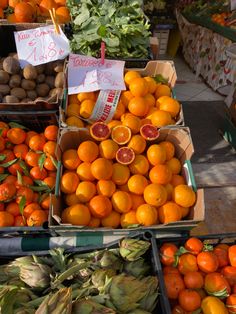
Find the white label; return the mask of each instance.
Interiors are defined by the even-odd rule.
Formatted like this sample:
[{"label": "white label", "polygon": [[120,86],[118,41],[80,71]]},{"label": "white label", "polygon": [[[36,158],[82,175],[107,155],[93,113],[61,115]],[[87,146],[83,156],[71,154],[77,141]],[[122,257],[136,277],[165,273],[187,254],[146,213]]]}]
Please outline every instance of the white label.
[{"label": "white label", "polygon": [[104,90],[100,91],[100,92],[94,108],[90,118],[86,120],[91,123],[99,121],[104,122],[109,122],[112,118],[116,110],[117,104],[118,104],[121,91],[114,90],[110,90],[102,91]]},{"label": "white label", "polygon": [[69,42],[67,38],[60,28],[60,34],[57,34],[53,25],[48,25],[50,26],[41,27],[33,29],[16,32],[14,32],[15,39],[18,56],[21,68],[23,68],[28,64],[37,65],[46,63],[60,59],[64,59],[69,53]]},{"label": "white label", "polygon": [[102,65],[101,59],[97,59],[92,57],[82,56],[84,55],[69,54],[68,73],[68,95],[75,94],[82,92],[87,92],[99,90],[124,90],[126,89],[124,81],[124,61],[110,60],[105,59]]}]

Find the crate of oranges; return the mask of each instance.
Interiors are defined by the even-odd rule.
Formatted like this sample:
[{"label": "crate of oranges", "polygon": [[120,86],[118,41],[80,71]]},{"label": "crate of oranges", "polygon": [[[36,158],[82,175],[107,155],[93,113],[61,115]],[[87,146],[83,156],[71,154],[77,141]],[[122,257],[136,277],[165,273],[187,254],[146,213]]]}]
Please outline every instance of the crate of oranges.
[{"label": "crate of oranges", "polygon": [[132,122],[139,126],[144,123],[150,122],[158,128],[173,125],[184,125],[183,111],[180,103],[175,98],[173,91],[176,79],[176,73],[173,62],[169,61],[149,61],[145,69],[125,69],[124,78],[127,90],[121,92],[119,100],[114,111],[113,116],[109,115],[109,119],[103,120],[93,114],[99,104],[99,91],[94,92],[80,93],[72,95],[68,95],[64,107],[61,113],[61,123],[62,127],[73,127],[82,128],[87,126],[91,121],[92,116],[93,122],[100,121],[108,122],[110,126],[127,123],[124,121],[127,115],[131,118]]},{"label": "crate of oranges", "polygon": [[144,124],[136,134],[127,126],[119,125],[110,130],[106,123],[98,122],[91,125],[90,129],[68,129],[62,130],[57,146],[57,159],[61,162],[60,173],[60,179],[56,184],[56,194],[52,196],[50,219],[50,227],[64,232],[76,229],[82,231],[93,230],[105,230],[141,228],[173,230],[193,227],[200,221],[204,220],[204,205],[203,190],[196,190],[191,167],[190,159],[193,153],[193,147],[188,127],[164,128],[158,130],[154,125]]}]

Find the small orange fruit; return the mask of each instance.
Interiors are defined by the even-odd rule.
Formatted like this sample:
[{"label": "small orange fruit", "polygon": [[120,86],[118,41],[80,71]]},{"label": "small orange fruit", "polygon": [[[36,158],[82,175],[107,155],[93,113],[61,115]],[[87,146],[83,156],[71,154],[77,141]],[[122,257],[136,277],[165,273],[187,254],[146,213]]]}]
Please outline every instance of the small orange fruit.
[{"label": "small orange fruit", "polygon": [[90,200],[89,204],[89,208],[92,215],[96,218],[104,218],[108,216],[112,211],[112,206],[111,202],[108,197],[101,195],[96,195]]},{"label": "small orange fruit", "polygon": [[112,140],[116,142],[116,143],[120,145],[124,145],[124,144],[128,143],[131,137],[131,130],[127,126],[121,125],[117,125],[119,126],[115,126],[112,130],[111,135]]},{"label": "small orange fruit", "polygon": [[176,174],[172,175],[172,178],[170,183],[171,183],[173,187],[178,186],[176,185],[186,184],[184,177],[180,175],[174,175]]},{"label": "small orange fruit", "polygon": [[93,198],[96,193],[96,188],[95,184],[89,181],[82,181],[84,182],[80,182],[76,190],[76,195],[79,201],[79,202],[83,203],[87,203],[88,202]]},{"label": "small orange fruit", "polygon": [[132,200],[130,196],[127,192],[123,191],[116,191],[112,196],[112,203],[114,210],[118,212],[119,213],[125,213],[130,211],[132,207]]},{"label": "small orange fruit", "polygon": [[94,100],[96,99],[95,97],[95,93],[93,92],[82,92],[77,95],[77,99],[78,99],[80,103],[85,100],[90,99],[90,100]]},{"label": "small orange fruit", "polygon": [[158,207],[162,205],[166,202],[167,198],[167,192],[163,185],[157,184],[150,184],[145,188],[144,193],[144,198],[145,202],[153,206],[157,206]]},{"label": "small orange fruit", "polygon": [[53,161],[53,157],[51,156],[52,157],[47,157],[44,162],[44,168],[49,171],[55,171],[57,169]]},{"label": "small orange fruit", "polygon": [[181,169],[181,164],[179,160],[176,158],[174,157],[170,159],[171,160],[166,161],[166,165],[168,166],[172,173],[172,174],[176,174],[176,175],[180,173]]},{"label": "small orange fruit", "polygon": [[108,126],[111,131],[115,126],[123,124],[120,122],[122,121],[116,120],[112,120],[106,124],[108,125]]},{"label": "small orange fruit", "polygon": [[190,208],[188,207],[184,207],[180,206],[182,214],[182,218],[183,218],[187,217],[190,211]]},{"label": "small orange fruit", "polygon": [[145,95],[144,98],[146,102],[146,103],[150,109],[151,106],[152,107],[154,107],[156,102],[155,97],[151,94],[149,93]]},{"label": "small orange fruit", "polygon": [[173,185],[170,183],[169,183],[165,185],[165,188],[167,192],[167,199],[168,201],[172,200],[173,189],[174,189]]},{"label": "small orange fruit", "polygon": [[144,77],[144,78],[148,84],[148,91],[150,94],[154,94],[156,90],[157,86],[157,84],[154,78],[148,76]]},{"label": "small orange fruit", "polygon": [[91,217],[90,221],[88,225],[88,227],[95,228],[101,227],[100,226],[101,220],[99,218]]},{"label": "small orange fruit", "polygon": [[134,115],[139,117],[143,117],[148,113],[149,107],[145,100],[145,98],[140,96],[135,96],[135,97],[131,99],[128,105],[128,109],[130,113]]},{"label": "small orange fruit", "polygon": [[63,24],[69,23],[71,18],[70,17],[70,12],[68,8],[64,6],[60,6],[60,7],[56,9],[56,14],[58,21],[58,23]]},{"label": "small orange fruit", "polygon": [[114,182],[109,180],[99,180],[97,183],[97,190],[98,194],[103,195],[109,198],[110,197],[111,197],[116,190],[116,186]]},{"label": "small orange fruit", "polygon": [[72,94],[74,95],[68,95],[68,103],[70,104],[74,103],[78,104],[81,102],[79,101],[77,96],[79,95],[75,94]]},{"label": "small orange fruit", "polygon": [[103,227],[116,228],[118,228],[120,224],[120,215],[119,213],[115,211],[111,211],[111,213],[106,217],[101,219],[101,223]]},{"label": "small orange fruit", "polygon": [[158,97],[158,101],[160,105],[159,109],[165,111],[169,112],[172,118],[175,118],[178,114],[180,110],[180,105],[178,101],[168,96],[163,96],[159,98]]},{"label": "small orange fruit", "polygon": [[104,158],[99,158],[92,162],[91,167],[91,172],[94,177],[98,180],[108,180],[111,178],[113,171],[112,163],[111,161]]},{"label": "small orange fruit", "polygon": [[128,147],[134,149],[132,150],[136,153],[134,154],[142,154],[144,151],[146,147],[146,142],[144,138],[140,135],[136,134],[138,135],[133,135],[130,140],[128,144]]},{"label": "small orange fruit", "polygon": [[131,193],[130,194],[132,201],[132,210],[135,210],[136,211],[139,206],[145,203],[145,201],[143,197],[143,195],[139,195]]},{"label": "small orange fruit", "polygon": [[47,155],[46,156],[50,157],[51,156],[55,157],[56,143],[55,141],[47,141],[44,146],[43,148],[43,152]]},{"label": "small orange fruit", "polygon": [[66,119],[66,124],[69,126],[76,126],[78,128],[83,128],[84,126],[84,124],[82,120],[75,116],[71,116]]},{"label": "small orange fruit", "polygon": [[147,157],[150,163],[155,166],[156,165],[160,164],[164,164],[166,160],[166,153],[165,149],[158,144],[154,144],[150,146],[147,151]]},{"label": "small orange fruit", "polygon": [[196,200],[196,195],[192,188],[186,185],[179,185],[175,187],[173,193],[173,200],[179,205],[185,207],[189,207],[193,206]]},{"label": "small orange fruit", "polygon": [[18,227],[26,226],[26,222],[24,218],[24,216],[23,218],[20,214],[19,216],[15,216],[14,219],[14,226],[18,226],[16,227],[20,226]]},{"label": "small orange fruit", "polygon": [[80,108],[80,116],[86,119],[88,119],[91,115],[95,106],[95,103],[97,103],[93,100],[88,99],[86,100],[85,100],[81,103]]},{"label": "small orange fruit", "polygon": [[113,116],[113,119],[117,120],[121,118],[120,117],[124,114],[126,109],[124,104],[123,104],[121,100],[120,100],[117,105],[116,110]]},{"label": "small orange fruit", "polygon": [[30,151],[26,154],[25,159],[26,164],[32,167],[38,166],[40,156],[41,155],[33,151]]},{"label": "small orange fruit", "polygon": [[144,191],[144,190],[148,184],[148,180],[142,175],[138,174],[134,174],[136,175],[131,176],[128,181],[128,185],[129,191],[133,193],[138,195],[142,195]]},{"label": "small orange fruit", "polygon": [[65,198],[65,202],[67,206],[71,206],[79,203],[79,200],[76,194],[77,193],[72,193],[70,194],[66,194],[64,200]]},{"label": "small orange fruit", "polygon": [[89,224],[91,217],[90,211],[89,211],[88,207],[82,204],[77,204],[68,207],[64,210],[62,218],[63,218],[62,221],[64,223],[69,223],[73,225],[87,226]]},{"label": "small orange fruit", "polygon": [[21,144],[25,141],[26,137],[26,132],[23,130],[19,128],[13,128],[9,129],[7,133],[7,137],[11,143],[16,144]]},{"label": "small orange fruit", "polygon": [[29,150],[28,146],[25,144],[17,144],[19,145],[15,145],[13,149],[14,155],[15,153],[16,158],[21,158],[19,159],[25,160],[25,158]]},{"label": "small orange fruit", "polygon": [[127,228],[132,226],[135,225],[139,224],[139,223],[136,217],[136,210],[133,210],[132,208],[132,210],[126,213],[123,213],[120,218],[120,223],[122,228]]},{"label": "small orange fruit", "polygon": [[165,148],[166,154],[166,159],[167,161],[173,158],[175,154],[175,148],[173,144],[171,142],[167,141],[163,141],[159,143],[159,145]]},{"label": "small orange fruit", "polygon": [[153,125],[159,128],[172,124],[172,121],[170,113],[166,111],[160,110],[158,110],[152,113],[150,118]]},{"label": "small orange fruit", "polygon": [[78,175],[80,180],[89,181],[94,181],[95,179],[96,178],[92,175],[91,168],[91,163],[86,162],[82,162],[78,167],[77,169],[77,173]]},{"label": "small orange fruit", "polygon": [[39,166],[37,166],[32,168],[31,167],[30,174],[33,179],[40,180],[44,180],[47,176],[47,172],[43,167],[41,170]]},{"label": "small orange fruit", "polygon": [[34,210],[27,220],[27,225],[30,226],[42,226],[46,221],[47,223],[48,218],[47,213],[43,210],[39,209],[41,210]]},{"label": "small orange fruit", "polygon": [[155,166],[150,170],[149,175],[149,177],[152,183],[161,184],[166,185],[164,184],[168,184],[171,180],[172,176],[172,173],[169,167],[166,165],[165,165],[160,164]]},{"label": "small orange fruit", "polygon": [[164,224],[181,220],[182,216],[182,212],[180,206],[175,203],[170,201],[164,204],[160,207],[158,209],[159,218],[160,222]]},{"label": "small orange fruit", "polygon": [[129,167],[118,163],[115,163],[111,166],[113,167],[113,171],[111,179],[116,185],[122,185],[126,184],[130,176],[130,172]]},{"label": "small orange fruit", "polygon": [[80,109],[80,105],[77,103],[72,103],[70,104],[69,104],[66,110],[66,113],[67,117],[76,116],[74,117],[79,117]]},{"label": "small orange fruit", "polygon": [[6,227],[13,226],[14,222],[14,216],[10,213],[6,211],[0,211],[0,227]]},{"label": "small orange fruit", "polygon": [[15,202],[11,202],[7,204],[7,205],[5,209],[7,213],[8,212],[14,216],[16,216],[20,215],[20,211],[19,204],[18,204]]},{"label": "small orange fruit", "polygon": [[92,141],[83,141],[79,146],[77,152],[80,159],[81,160],[85,162],[93,162],[97,157],[99,153],[98,145]]},{"label": "small orange fruit", "polygon": [[29,146],[31,150],[36,151],[43,151],[43,148],[46,142],[45,138],[42,135],[38,134],[39,135],[35,135],[30,138],[29,142]]},{"label": "small orange fruit", "polygon": [[61,191],[64,193],[68,194],[75,193],[76,190],[78,186],[80,181],[78,176],[75,172],[69,171],[65,173],[64,173],[61,178],[61,184],[60,182]]},{"label": "small orange fruit", "polygon": [[48,177],[50,176],[47,177],[43,180],[46,185],[49,185],[47,186],[51,189],[54,189],[55,187],[56,182],[56,178],[54,177]]},{"label": "small orange fruit", "polygon": [[157,99],[161,97],[162,96],[171,96],[171,90],[167,85],[163,84],[160,84],[156,86],[155,97]]},{"label": "small orange fruit", "polygon": [[81,162],[81,161],[78,155],[76,150],[74,149],[69,149],[65,151],[64,150],[62,157],[62,162],[64,167],[69,170],[74,170],[78,167]]},{"label": "small orange fruit", "polygon": [[129,101],[134,97],[130,91],[128,89],[127,91],[123,91],[121,94],[121,97],[120,98],[122,102],[125,106],[127,109]]},{"label": "small orange fruit", "polygon": [[131,113],[125,113],[121,118],[122,124],[125,126],[129,127],[133,135],[138,133],[141,126],[141,122],[140,118],[135,115],[134,115]]},{"label": "small orange fruit", "polygon": [[129,168],[132,174],[137,174],[146,175],[148,173],[149,167],[149,163],[146,157],[142,155],[136,155],[134,160],[129,166]]},{"label": "small orange fruit", "polygon": [[45,136],[47,140],[51,141],[55,141],[57,140],[58,128],[57,126],[53,125],[49,125],[49,127],[48,125],[44,131],[44,136]]},{"label": "small orange fruit", "polygon": [[129,85],[132,81],[133,80],[136,78],[138,78],[142,76],[136,71],[130,70],[132,71],[127,71],[124,77],[124,80],[127,85]]},{"label": "small orange fruit", "polygon": [[118,144],[111,139],[106,139],[108,140],[101,141],[101,143],[99,145],[99,150],[100,156],[106,159],[114,159],[116,156],[116,152],[117,152],[119,148]]},{"label": "small orange fruit", "polygon": [[141,204],[137,209],[136,214],[136,218],[139,224],[146,226],[149,226],[154,225],[158,223],[158,215],[157,211],[155,207],[148,204]]},{"label": "small orange fruit", "polygon": [[24,217],[28,219],[33,212],[33,211],[37,210],[41,210],[42,209],[38,203],[33,203],[35,202],[31,203],[28,205],[24,207],[23,213]]},{"label": "small orange fruit", "polygon": [[141,77],[136,78],[132,79],[129,85],[130,92],[136,97],[141,97],[145,96],[148,92],[149,89],[147,81],[143,78]]}]

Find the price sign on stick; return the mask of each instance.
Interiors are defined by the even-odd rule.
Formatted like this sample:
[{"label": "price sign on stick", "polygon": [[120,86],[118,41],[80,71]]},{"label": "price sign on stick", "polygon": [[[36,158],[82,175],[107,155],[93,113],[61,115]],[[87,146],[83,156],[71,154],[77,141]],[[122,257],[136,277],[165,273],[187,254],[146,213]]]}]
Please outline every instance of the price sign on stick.
[{"label": "price sign on stick", "polygon": [[69,55],[68,72],[68,94],[75,94],[81,92],[86,92],[100,90],[124,90],[126,89],[123,76],[124,74],[124,61],[112,60],[105,59],[103,63],[101,59],[98,59],[81,55],[71,54]]},{"label": "price sign on stick", "polygon": [[15,32],[14,33],[17,51],[20,64],[22,68],[29,63],[33,65],[37,65],[46,63],[60,59],[64,59],[69,53],[69,42],[62,30],[60,28],[60,34],[57,34],[53,25],[48,25],[50,26],[41,27],[33,29]]}]

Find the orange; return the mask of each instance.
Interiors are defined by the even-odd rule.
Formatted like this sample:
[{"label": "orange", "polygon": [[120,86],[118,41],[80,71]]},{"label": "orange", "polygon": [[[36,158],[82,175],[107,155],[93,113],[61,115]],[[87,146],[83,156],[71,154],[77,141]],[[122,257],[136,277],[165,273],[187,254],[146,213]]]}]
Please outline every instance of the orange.
[{"label": "orange", "polygon": [[142,155],[136,155],[134,160],[129,166],[129,168],[132,174],[137,174],[146,175],[149,169],[149,163],[146,157]]},{"label": "orange", "polygon": [[189,207],[193,206],[196,200],[196,195],[194,191],[193,191],[191,187],[182,184],[175,187],[173,193],[173,200],[179,205],[185,207]]},{"label": "orange", "polygon": [[163,96],[159,98],[158,97],[158,101],[160,105],[159,109],[165,111],[169,112],[172,118],[175,118],[178,114],[180,110],[180,105],[178,101],[168,96]]},{"label": "orange", "polygon": [[141,122],[140,118],[136,116],[131,113],[125,113],[121,118],[122,124],[130,128],[130,129],[133,135],[139,132],[141,126]]},{"label": "orange", "polygon": [[63,24],[69,23],[70,21],[70,12],[68,8],[64,6],[62,6],[56,9],[56,14],[58,21],[58,23]]},{"label": "orange", "polygon": [[116,190],[116,186],[114,182],[109,180],[99,180],[97,183],[97,190],[98,194],[103,195],[109,198],[110,197],[111,197]]},{"label": "orange", "polygon": [[173,189],[174,189],[173,185],[170,183],[169,183],[165,185],[165,188],[167,192],[167,199],[168,201],[172,200]]},{"label": "orange", "polygon": [[111,161],[104,158],[99,158],[92,162],[91,167],[91,172],[94,177],[98,180],[108,180],[111,178],[113,171],[112,163]]},{"label": "orange", "polygon": [[127,192],[123,191],[116,191],[112,196],[112,203],[114,210],[118,212],[119,213],[125,213],[130,211],[132,207],[132,201],[131,197]]},{"label": "orange", "polygon": [[190,211],[190,208],[188,207],[184,207],[180,206],[182,214],[182,218],[183,218],[187,217]]},{"label": "orange", "polygon": [[0,3],[0,7],[1,9],[5,9],[8,5],[8,1],[6,0],[1,0]]},{"label": "orange", "polygon": [[3,137],[0,137],[0,151],[3,151],[5,148],[5,141]]},{"label": "orange", "polygon": [[137,209],[136,214],[136,218],[139,224],[146,226],[149,226],[154,225],[158,223],[158,215],[157,211],[155,207],[148,204],[141,204]]},{"label": "orange", "polygon": [[129,87],[131,93],[136,97],[141,97],[145,96],[148,92],[148,85],[147,81],[143,78],[139,77],[140,78],[135,78],[130,82]]},{"label": "orange", "polygon": [[32,168],[31,167],[30,174],[33,179],[40,180],[44,180],[47,176],[47,172],[43,167],[41,170],[39,166],[37,166]]},{"label": "orange", "polygon": [[[76,94],[72,94],[74,95],[68,95],[68,101],[69,105],[73,103],[79,104],[80,102],[77,96],[79,95]],[[56,0],[55,2],[57,2]]]},{"label": "orange", "polygon": [[56,182],[56,178],[54,177],[47,177],[43,180],[45,184],[49,186],[50,189],[53,189],[55,186]]},{"label": "orange", "polygon": [[154,107],[149,107],[149,109],[145,117],[145,118],[150,120],[151,122],[151,117],[154,112],[158,111],[158,109]]},{"label": "orange", "polygon": [[140,135],[136,134],[138,135],[133,135],[130,140],[128,144],[128,147],[134,149],[132,150],[136,153],[134,154],[142,154],[145,150],[146,146],[146,142],[144,138]]},{"label": "orange", "polygon": [[91,213],[93,217],[98,218],[104,218],[108,216],[112,211],[112,206],[111,202],[108,197],[107,197],[103,195],[96,195],[90,200],[89,204],[89,208]]},{"label": "orange", "polygon": [[21,186],[29,186],[34,184],[32,179],[30,177],[26,176],[22,175],[24,176],[21,176],[21,180],[18,180],[14,183],[16,183],[16,188],[19,188]]},{"label": "orange", "polygon": [[126,109],[124,104],[123,104],[121,100],[120,100],[117,105],[116,110],[113,116],[113,119],[117,120],[121,118],[120,117],[124,114]]},{"label": "orange", "polygon": [[26,154],[25,159],[26,164],[32,167],[38,166],[39,158],[40,158],[40,154],[37,153],[32,151],[30,151]]},{"label": "orange", "polygon": [[70,194],[75,192],[78,186],[80,181],[78,176],[75,172],[69,171],[62,175],[60,184],[61,190],[63,193]]},{"label": "orange", "polygon": [[145,98],[140,96],[135,96],[135,97],[131,99],[128,105],[128,108],[129,112],[136,116],[141,117],[143,117],[148,113],[149,107],[145,100]]},{"label": "orange", "polygon": [[78,94],[77,97],[80,102],[84,101],[85,100],[89,100],[87,99],[92,100],[93,100],[97,99],[95,97],[95,93],[93,92],[82,92]]},{"label": "orange", "polygon": [[157,84],[154,78],[147,76],[145,77],[144,78],[148,84],[148,93],[153,94],[155,93],[157,86]]},{"label": "orange", "polygon": [[11,143],[16,144],[21,144],[25,141],[26,137],[26,132],[23,130],[19,128],[13,128],[9,129],[7,133],[7,137]]},{"label": "orange", "polygon": [[130,171],[128,167],[124,165],[117,163],[115,163],[111,166],[113,167],[113,171],[111,179],[116,185],[122,185],[126,184],[130,176]]},{"label": "orange", "polygon": [[88,227],[95,228],[101,227],[100,226],[100,224],[101,222],[99,218],[91,217],[90,221],[88,225]]},{"label": "orange", "polygon": [[85,203],[89,201],[93,198],[96,193],[96,188],[95,184],[89,181],[82,181],[84,182],[80,182],[76,190],[76,195],[80,203]]},{"label": "orange", "polygon": [[54,8],[56,9],[57,8],[57,4],[52,0],[42,0],[40,3],[40,9],[43,15],[50,16],[49,14],[49,10],[52,10]]},{"label": "orange", "polygon": [[108,140],[101,141],[101,143],[99,145],[99,152],[101,157],[108,159],[114,159],[116,156],[116,152],[117,152],[119,148],[118,144],[111,139],[106,139]]},{"label": "orange", "polygon": [[41,198],[40,205],[43,209],[48,210],[50,206],[50,197],[46,192],[45,194],[41,196]]},{"label": "orange", "polygon": [[81,162],[81,161],[78,155],[76,150],[74,149],[69,149],[65,151],[64,151],[62,155],[62,162],[64,167],[69,170],[74,170],[78,167]]},{"label": "orange", "polygon": [[58,128],[57,126],[53,125],[49,125],[49,127],[48,125],[44,131],[44,136],[45,136],[47,140],[51,141],[55,141],[57,140]]},{"label": "orange", "polygon": [[8,212],[14,216],[17,216],[21,214],[20,211],[19,204],[18,204],[15,202],[11,202],[7,204],[6,209],[5,207],[6,212]]},{"label": "orange", "polygon": [[145,202],[153,206],[157,206],[157,207],[162,205],[166,202],[167,198],[167,192],[163,185],[157,184],[150,184],[145,188],[144,193],[144,198]]},{"label": "orange", "polygon": [[153,95],[149,93],[145,95],[144,98],[146,103],[148,107],[148,108],[156,106],[155,105],[156,101]]},{"label": "orange", "polygon": [[20,214],[18,217],[17,215],[14,219],[14,226],[21,226],[19,227],[23,226],[26,226],[26,222],[24,218],[24,216],[23,218]]},{"label": "orange", "polygon": [[80,116],[86,119],[88,119],[91,115],[95,106],[95,103],[97,103],[93,100],[88,99],[86,100],[85,100],[81,103],[80,108]]},{"label": "orange", "polygon": [[62,218],[63,218],[62,221],[64,223],[69,223],[73,225],[87,226],[89,224],[91,217],[90,211],[89,211],[88,207],[82,204],[77,204],[68,207],[64,210]]},{"label": "orange", "polygon": [[166,152],[164,148],[158,144],[154,144],[150,146],[147,151],[147,157],[150,163],[155,166],[156,165],[160,164],[164,164],[166,160]]},{"label": "orange", "polygon": [[56,143],[57,142],[51,141],[47,141],[44,146],[43,148],[43,152],[47,155],[46,156],[50,157],[51,156],[55,157]]},{"label": "orange", "polygon": [[29,146],[29,142],[31,138],[35,135],[36,135],[38,134],[34,131],[28,131],[26,134],[25,144],[28,146]]},{"label": "orange", "polygon": [[27,220],[27,225],[30,226],[42,226],[48,220],[48,216],[46,212],[45,211],[40,209],[41,210],[34,210]]},{"label": "orange", "polygon": [[115,127],[115,126],[123,124],[120,122],[122,121],[116,120],[112,120],[107,124],[111,131],[114,127]]},{"label": "orange", "polygon": [[164,184],[168,184],[171,180],[172,176],[172,173],[170,169],[167,165],[163,165],[159,164],[161,165],[157,165],[152,168],[149,173],[149,177],[152,183],[161,184],[166,185]]},{"label": "orange", "polygon": [[0,227],[6,227],[13,226],[14,222],[14,216],[10,213],[6,211],[0,211]]},{"label": "orange", "polygon": [[128,184],[127,183],[123,185],[119,185],[119,190],[124,191],[130,193],[129,189],[128,188]]},{"label": "orange", "polygon": [[132,71],[127,71],[124,77],[124,80],[127,85],[129,85],[135,78],[139,78],[142,76],[136,71],[134,71],[130,70]]},{"label": "orange", "polygon": [[170,183],[174,186],[172,187],[178,186],[176,185],[186,184],[184,177],[180,175],[174,175],[176,174],[172,175],[172,178]]},{"label": "orange", "polygon": [[120,223],[122,228],[127,228],[132,226],[135,225],[139,224],[139,223],[136,217],[136,211],[134,210],[132,210],[126,213],[123,213],[120,218]]},{"label": "orange", "polygon": [[179,160],[176,158],[174,157],[172,158],[168,161],[166,161],[166,165],[168,166],[172,173],[172,174],[176,174],[176,175],[180,173],[181,169],[181,164]]},{"label": "orange", "polygon": [[83,141],[79,146],[77,152],[80,159],[81,160],[85,162],[93,162],[97,157],[99,153],[98,145],[92,141]]},{"label": "orange", "polygon": [[139,206],[145,203],[145,201],[142,195],[139,195],[131,193],[130,194],[132,201],[132,210],[136,210]]},{"label": "orange", "polygon": [[51,171],[55,171],[57,169],[54,163],[53,162],[52,157],[53,159],[52,155],[51,157],[47,157],[44,162],[44,165],[43,165],[46,170]]},{"label": "orange", "polygon": [[171,142],[167,141],[163,141],[159,143],[160,146],[164,148],[165,148],[166,154],[166,159],[167,161],[173,158],[175,154],[175,148],[173,144]]},{"label": "orange", "polygon": [[84,124],[82,120],[77,117],[73,116],[70,116],[70,117],[66,119],[66,124],[69,126],[75,126],[79,128],[83,128],[84,126]]},{"label": "orange", "polygon": [[86,162],[82,162],[78,167],[77,169],[77,173],[80,179],[81,180],[90,181],[94,181],[95,179],[96,178],[92,175],[91,168],[91,163]]},{"label": "orange", "polygon": [[37,210],[41,210],[41,208],[39,204],[37,203],[33,203],[35,202],[31,203],[28,205],[24,207],[23,214],[25,218],[29,218],[30,216],[33,212],[33,211]]},{"label": "orange", "polygon": [[116,142],[116,143],[120,145],[124,145],[124,144],[128,143],[131,137],[131,129],[126,126],[122,125],[117,125],[119,126],[115,126],[112,130],[111,135],[112,140]]},{"label": "orange", "polygon": [[14,155],[15,153],[16,158],[21,158],[19,159],[25,160],[25,158],[29,150],[27,145],[25,144],[17,144],[19,145],[15,145],[13,149]]},{"label": "orange", "polygon": [[171,96],[171,90],[167,85],[163,84],[160,84],[156,86],[155,97],[157,99],[161,97],[162,96]]},{"label": "orange", "polygon": [[182,212],[180,206],[178,206],[175,202],[171,202],[171,201],[164,204],[160,207],[158,208],[159,220],[160,222],[164,224],[181,220],[182,218]]},{"label": "orange", "polygon": [[3,183],[9,183],[15,185],[16,185],[17,181],[17,177],[13,175],[8,175],[10,176],[7,176],[5,180],[4,179]]},{"label": "orange", "polygon": [[76,194],[77,193],[73,193],[69,194],[66,194],[64,200],[65,198],[65,202],[67,206],[71,206],[76,204],[79,203],[79,200]]},{"label": "orange", "polygon": [[36,151],[43,151],[43,148],[46,142],[46,141],[43,136],[42,137],[39,133],[38,135],[35,135],[30,138],[29,142],[29,146],[31,150]]},{"label": "orange", "polygon": [[121,94],[121,97],[120,98],[122,102],[125,106],[127,109],[129,101],[134,97],[130,91],[128,89],[127,91],[123,91]]},{"label": "orange", "polygon": [[148,185],[148,180],[143,176],[139,174],[137,174],[132,176],[131,176],[128,181],[128,185],[129,191],[133,193],[138,195],[142,195],[146,186]]},{"label": "orange", "polygon": [[170,113],[166,111],[160,110],[156,110],[158,111],[153,112],[150,118],[153,125],[159,128],[162,127],[172,124],[172,121]]},{"label": "orange", "polygon": [[120,224],[120,215],[119,213],[115,211],[111,211],[111,213],[106,217],[101,219],[101,223],[103,227],[116,228],[118,228]]},{"label": "orange", "polygon": [[78,118],[80,111],[80,105],[77,103],[72,103],[70,104],[69,104],[66,111],[66,115],[69,117],[73,116],[77,116]]}]

